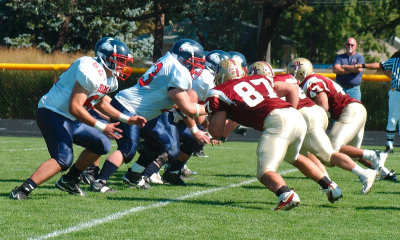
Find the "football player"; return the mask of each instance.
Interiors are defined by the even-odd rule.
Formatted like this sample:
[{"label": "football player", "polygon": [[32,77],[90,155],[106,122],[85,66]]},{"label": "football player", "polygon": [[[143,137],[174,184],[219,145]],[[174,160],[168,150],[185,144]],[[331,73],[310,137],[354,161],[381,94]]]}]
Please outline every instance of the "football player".
[{"label": "football player", "polygon": [[[359,177],[363,184],[362,193],[367,193],[371,188],[375,178],[376,172],[371,169],[363,169],[359,166],[347,155],[334,150],[329,138],[325,132],[328,125],[328,118],[326,113],[323,108],[316,104],[309,98],[305,94],[299,87],[299,103],[297,108],[303,116],[307,125],[307,132],[301,148],[300,153],[304,155],[308,155],[311,160],[315,159],[311,154],[316,155],[318,158],[315,162],[319,168],[323,171],[325,176],[327,176],[326,169],[322,163],[329,167],[337,166],[341,168],[354,173]],[[265,62],[254,62],[249,68],[249,75],[262,75],[274,78],[274,82],[283,81],[298,86],[298,81],[290,74],[286,74],[274,75],[271,66]]]},{"label": "football player", "polygon": [[[144,116],[146,119],[151,120],[157,117],[164,111],[172,108],[176,104],[182,112],[189,116],[194,117],[206,114],[204,107],[196,103],[191,102],[188,93],[192,86],[192,80],[198,77],[204,68],[205,58],[203,52],[203,47],[195,41],[190,39],[181,39],[174,44],[170,52],[168,52],[154,63],[142,76],[135,85],[116,94],[111,103],[115,108],[130,116],[139,115]],[[136,152],[140,135],[139,128],[121,123],[118,127],[122,130],[122,134],[123,138],[117,139],[118,149],[111,154],[105,162],[101,170],[98,178],[90,187],[92,191],[105,192],[113,191],[106,184],[110,176],[121,166],[123,162],[128,163],[132,160]],[[195,139],[202,143],[208,143],[210,139],[205,132],[199,130],[196,125],[193,119],[188,118],[188,126]],[[134,164],[135,171],[140,172],[144,171],[144,166]],[[144,184],[143,178],[131,184],[137,185]]]},{"label": "football player", "polygon": [[381,174],[387,174],[391,172],[383,165],[388,155],[380,151],[364,149],[360,148],[362,142],[367,113],[364,106],[357,100],[344,93],[340,86],[330,79],[319,74],[315,74],[311,62],[304,58],[296,58],[289,63],[287,69],[288,73],[292,74],[299,82],[301,87],[307,96],[311,98],[329,114],[331,119],[335,120],[329,135],[334,150],[339,151],[353,158],[357,158],[362,162],[364,158],[372,163],[369,167],[382,172]]},{"label": "football player", "polygon": [[[146,122],[145,118],[138,116],[130,117],[113,108],[109,103],[107,94],[116,90],[118,86],[117,78],[124,80],[130,75],[132,69],[126,64],[133,61],[129,48],[123,43],[113,37],[102,43],[96,58],[86,56],[78,59],[63,73],[49,91],[39,101],[37,113],[37,123],[46,142],[51,158],[41,164],[35,172],[21,186],[14,188],[9,197],[13,199],[26,199],[31,192],[39,185],[54,176],[59,172],[70,168],[69,172],[61,177],[56,184],[57,188],[68,193],[82,196],[86,195],[78,185],[80,173],[102,155],[106,154],[112,148],[108,138],[120,139],[119,121],[129,125],[136,124],[143,126]],[[108,124],[97,120],[89,114],[88,109],[96,108],[106,115],[118,121]],[[73,166],[73,143],[85,148],[80,155],[77,161]]]},{"label": "football player", "polygon": [[[299,99],[297,86],[284,82],[273,82],[271,78],[259,75],[244,77],[244,71],[240,65],[232,59],[221,61],[216,72],[216,87],[207,93],[206,110],[211,116],[209,131],[214,138],[219,138],[223,132],[228,118],[242,125],[251,127],[262,132],[257,149],[257,179],[277,196],[279,202],[275,210],[288,210],[300,204],[300,199],[296,192],[288,187],[282,177],[277,173],[280,163],[284,160],[296,166],[308,177],[319,183],[322,188],[327,190],[334,198],[338,198],[342,195],[339,187],[322,173],[318,167],[310,160],[299,153],[306,131],[306,124],[300,112],[296,110]],[[287,102],[280,99],[285,95]]]},{"label": "football player", "polygon": [[[153,129],[153,136],[144,137],[144,150],[139,158],[142,161],[136,161],[123,177],[124,182],[135,182],[141,175],[150,182],[157,183],[161,183],[156,175],[162,166],[168,162],[169,164],[167,169],[162,176],[162,180],[170,184],[186,186],[186,184],[182,178],[182,175],[190,175],[189,170],[183,168],[193,152],[200,151],[204,144],[200,143],[195,140],[183,120],[187,117],[178,109],[174,109],[168,113],[167,121],[162,121],[158,119],[160,123],[159,128]],[[205,68],[197,79],[193,80],[193,89],[188,92],[191,99],[194,103],[204,104],[206,92],[215,86],[213,73],[219,62],[223,59],[228,59],[230,56],[225,52],[221,50],[212,50],[206,57],[206,61]],[[171,138],[159,141],[153,140],[160,134],[164,134],[168,132]],[[194,118],[197,125],[201,125],[205,120],[205,115]],[[164,149],[164,153],[160,152],[154,153],[154,149],[160,149],[160,146],[155,146],[154,142],[162,144],[161,149]],[[177,156],[175,153],[177,149],[180,150]],[[144,159],[151,160],[151,163],[146,162]],[[214,140],[213,145],[217,144]]]}]

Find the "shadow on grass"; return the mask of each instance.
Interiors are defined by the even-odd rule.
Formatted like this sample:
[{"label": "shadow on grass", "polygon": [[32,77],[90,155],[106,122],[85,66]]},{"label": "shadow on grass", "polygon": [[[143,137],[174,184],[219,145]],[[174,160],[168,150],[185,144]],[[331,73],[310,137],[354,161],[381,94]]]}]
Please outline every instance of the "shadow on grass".
[{"label": "shadow on grass", "polygon": [[[266,208],[262,207],[255,207],[254,204],[258,204],[265,205],[269,204],[269,202],[263,201],[219,201],[197,200],[182,200],[176,199],[154,198],[142,198],[134,197],[130,198],[126,197],[107,197],[108,200],[121,201],[134,201],[149,202],[154,204],[165,203],[183,203],[201,205],[225,206],[229,206],[238,208],[242,208],[262,210]],[[271,203],[276,205],[276,202]],[[142,206],[137,206],[140,207],[144,207]]]},{"label": "shadow on grass", "polygon": [[390,210],[390,211],[394,210],[399,211],[400,209],[400,207],[386,206],[387,207],[371,206],[366,206],[364,207],[357,207],[354,209],[359,210],[381,210],[386,211]]},{"label": "shadow on grass", "polygon": [[231,177],[235,178],[237,177],[250,178],[255,177],[254,175],[246,174],[216,174],[212,176],[223,177],[228,177],[232,178]]}]

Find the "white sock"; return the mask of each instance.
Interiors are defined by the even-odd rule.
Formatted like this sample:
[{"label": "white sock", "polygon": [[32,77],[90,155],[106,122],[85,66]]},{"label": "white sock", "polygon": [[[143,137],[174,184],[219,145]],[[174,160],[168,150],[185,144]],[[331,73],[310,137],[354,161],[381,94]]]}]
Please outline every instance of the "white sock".
[{"label": "white sock", "polygon": [[131,167],[131,169],[133,172],[142,173],[145,169],[146,168],[140,165],[135,162]]},{"label": "white sock", "polygon": [[366,148],[363,152],[363,154],[362,158],[364,158],[372,161],[374,156],[375,156],[376,152],[372,150],[368,150]]},{"label": "white sock", "polygon": [[386,143],[386,147],[387,146],[391,148],[393,148],[393,141],[387,141]]},{"label": "white sock", "polygon": [[361,167],[358,165],[356,165],[351,171],[355,174],[360,177],[361,176],[362,176],[366,177],[365,170]]},{"label": "white sock", "polygon": [[382,167],[381,176],[385,176],[391,172],[385,167]]},{"label": "white sock", "polygon": [[323,172],[323,175],[330,179],[330,178],[327,172],[325,172],[327,171]]}]

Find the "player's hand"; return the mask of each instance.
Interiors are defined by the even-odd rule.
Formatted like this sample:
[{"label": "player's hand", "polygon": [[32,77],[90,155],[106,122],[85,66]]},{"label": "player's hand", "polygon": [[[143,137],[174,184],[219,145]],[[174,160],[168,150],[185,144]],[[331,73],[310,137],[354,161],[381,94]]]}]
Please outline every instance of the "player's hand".
[{"label": "player's hand", "polygon": [[199,130],[197,132],[193,133],[194,138],[199,142],[199,143],[204,144],[210,143],[210,138],[207,133],[208,132],[206,132]]},{"label": "player's hand", "polygon": [[217,139],[213,139],[212,137],[211,141],[211,145],[214,146],[218,145],[219,147],[221,145],[221,141]]},{"label": "player's hand", "polygon": [[127,124],[132,125],[136,124],[137,125],[140,127],[144,127],[147,122],[147,121],[144,117],[140,116],[131,116],[128,121]]},{"label": "player's hand", "polygon": [[116,123],[111,123],[106,125],[106,127],[103,131],[104,134],[108,137],[112,139],[118,139],[122,138],[122,135],[120,133],[124,132],[119,128],[115,127],[121,123],[118,122]]}]

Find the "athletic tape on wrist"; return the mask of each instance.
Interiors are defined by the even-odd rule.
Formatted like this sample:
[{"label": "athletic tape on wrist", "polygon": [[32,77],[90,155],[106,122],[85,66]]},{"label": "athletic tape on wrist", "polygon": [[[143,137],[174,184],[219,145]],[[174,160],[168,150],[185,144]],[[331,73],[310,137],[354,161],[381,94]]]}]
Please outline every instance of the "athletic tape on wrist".
[{"label": "athletic tape on wrist", "polygon": [[200,112],[200,108],[199,104],[195,103],[196,109],[196,115],[195,113],[194,117],[198,117]]},{"label": "athletic tape on wrist", "polygon": [[104,123],[99,121],[96,121],[95,125],[94,126],[94,127],[103,132],[105,129],[107,124]]},{"label": "athletic tape on wrist", "polygon": [[192,134],[197,133],[195,132],[199,131],[198,127],[196,125],[193,127],[188,129],[190,130]]},{"label": "athletic tape on wrist", "polygon": [[130,117],[122,113],[121,113],[119,117],[119,119],[121,122],[128,123]]}]

